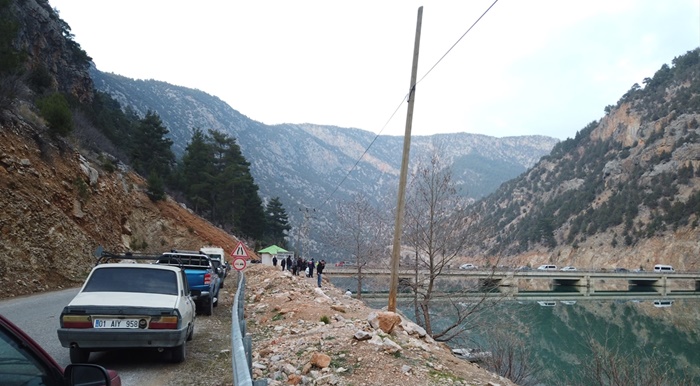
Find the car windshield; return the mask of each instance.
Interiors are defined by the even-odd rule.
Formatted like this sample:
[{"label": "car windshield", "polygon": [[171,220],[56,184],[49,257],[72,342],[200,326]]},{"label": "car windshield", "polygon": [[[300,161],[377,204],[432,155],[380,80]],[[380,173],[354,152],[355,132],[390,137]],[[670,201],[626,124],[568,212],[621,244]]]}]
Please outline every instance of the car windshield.
[{"label": "car windshield", "polygon": [[176,272],[169,270],[129,267],[117,267],[113,268],[108,268],[96,269],[90,277],[82,292],[132,292],[175,295],[178,293]]}]

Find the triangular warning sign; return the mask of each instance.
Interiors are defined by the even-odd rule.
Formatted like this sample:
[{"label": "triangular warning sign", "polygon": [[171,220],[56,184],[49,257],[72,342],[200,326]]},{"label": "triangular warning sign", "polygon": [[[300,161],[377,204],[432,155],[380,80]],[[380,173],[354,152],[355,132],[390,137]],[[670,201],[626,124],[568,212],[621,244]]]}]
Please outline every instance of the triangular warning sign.
[{"label": "triangular warning sign", "polygon": [[239,242],[234,250],[232,251],[231,256],[234,257],[242,257],[247,258],[248,254],[246,249],[242,242]]}]

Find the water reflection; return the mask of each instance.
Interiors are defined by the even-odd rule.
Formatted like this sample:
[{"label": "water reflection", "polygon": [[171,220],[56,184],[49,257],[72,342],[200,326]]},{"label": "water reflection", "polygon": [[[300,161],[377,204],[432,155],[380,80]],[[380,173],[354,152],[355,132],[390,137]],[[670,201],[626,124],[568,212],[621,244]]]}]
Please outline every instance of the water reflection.
[{"label": "water reflection", "polygon": [[[652,288],[632,288],[628,291],[600,291],[584,297],[575,289],[556,286],[550,291],[524,291],[512,296],[503,294],[499,297],[481,293],[481,297],[490,296],[490,302],[467,322],[469,334],[458,341],[448,343],[454,348],[476,347],[497,354],[498,349],[504,350],[502,341],[517,342],[527,351],[519,360],[534,370],[521,384],[528,385],[592,384],[591,365],[615,367],[617,371],[638,372],[638,379],[631,384],[644,384],[643,377],[665,377],[659,384],[696,384],[700,376],[700,318],[700,291],[670,291],[664,295]],[[468,307],[476,302],[478,293],[459,293],[436,300],[431,313],[444,319],[435,321],[438,326],[451,324],[451,311],[456,303]],[[403,314],[415,320],[411,297],[399,297],[397,304]],[[386,307],[387,302],[386,293],[380,298],[369,299],[370,294],[363,294],[364,301],[374,308]]]}]

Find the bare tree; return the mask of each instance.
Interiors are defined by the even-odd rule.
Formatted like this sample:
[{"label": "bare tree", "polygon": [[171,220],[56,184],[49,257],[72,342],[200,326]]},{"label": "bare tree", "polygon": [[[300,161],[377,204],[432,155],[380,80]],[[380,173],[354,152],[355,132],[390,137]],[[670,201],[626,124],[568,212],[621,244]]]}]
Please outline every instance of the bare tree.
[{"label": "bare tree", "polygon": [[484,351],[488,351],[489,355],[485,355],[482,362],[483,366],[491,371],[509,379],[520,386],[525,386],[537,384],[539,382],[532,377],[541,371],[541,367],[533,359],[528,346],[522,337],[514,329],[507,326],[502,325],[497,327],[489,329],[489,333],[485,338],[485,346]]},{"label": "bare tree", "polygon": [[382,213],[369,202],[366,197],[356,193],[350,201],[342,202],[337,207],[337,214],[338,225],[332,238],[336,246],[350,255],[357,269],[357,297],[361,299],[363,279],[363,269],[368,263],[380,260],[385,250],[388,238],[388,227],[387,222]]},{"label": "bare tree", "polygon": [[[462,215],[466,200],[459,196],[452,179],[452,170],[444,165],[440,157],[440,149],[436,148],[429,160],[420,162],[410,184],[406,208],[405,240],[414,250],[415,261],[414,294],[414,302],[417,320],[433,338],[439,341],[447,341],[453,338],[463,330],[463,322],[485,299],[480,299],[475,306],[464,307],[463,303],[453,302],[452,307],[456,317],[451,324],[440,331],[434,331],[431,319],[431,304],[436,288],[436,281],[444,271],[457,263],[457,259],[467,240],[467,228],[464,223]],[[421,278],[418,272],[426,272]]]}]

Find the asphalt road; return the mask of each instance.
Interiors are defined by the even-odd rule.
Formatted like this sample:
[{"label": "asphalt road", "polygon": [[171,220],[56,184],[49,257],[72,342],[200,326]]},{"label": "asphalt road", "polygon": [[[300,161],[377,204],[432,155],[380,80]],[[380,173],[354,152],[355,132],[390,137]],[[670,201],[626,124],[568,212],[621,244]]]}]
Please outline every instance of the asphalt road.
[{"label": "asphalt road", "polygon": [[78,287],[64,290],[14,298],[0,301],[0,313],[24,330],[52,356],[62,367],[70,364],[68,349],[62,347],[58,339],[57,332],[60,314],[64,306],[68,304],[78,292]]}]

